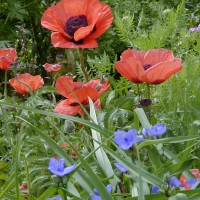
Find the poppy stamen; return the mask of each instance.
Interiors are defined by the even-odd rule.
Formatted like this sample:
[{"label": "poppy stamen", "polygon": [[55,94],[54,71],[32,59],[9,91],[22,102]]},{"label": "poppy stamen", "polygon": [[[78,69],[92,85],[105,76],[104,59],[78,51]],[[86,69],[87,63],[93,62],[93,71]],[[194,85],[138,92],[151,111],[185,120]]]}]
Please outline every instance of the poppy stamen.
[{"label": "poppy stamen", "polygon": [[66,28],[65,32],[71,37],[73,37],[75,32],[79,29],[79,28],[88,26],[88,24],[87,19],[85,15],[80,15],[78,16],[74,16],[69,18],[66,23]]},{"label": "poppy stamen", "polygon": [[153,66],[150,64],[146,64],[142,67],[144,67],[144,70],[146,70],[150,68],[151,67]]}]

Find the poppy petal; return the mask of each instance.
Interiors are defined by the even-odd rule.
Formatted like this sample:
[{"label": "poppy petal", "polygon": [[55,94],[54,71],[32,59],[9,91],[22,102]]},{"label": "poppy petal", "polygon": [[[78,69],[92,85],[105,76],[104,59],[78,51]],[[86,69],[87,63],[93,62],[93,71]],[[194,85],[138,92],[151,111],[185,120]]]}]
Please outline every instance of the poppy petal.
[{"label": "poppy petal", "polygon": [[69,105],[72,103],[67,99],[65,100],[64,100],[57,104],[55,108],[55,112],[61,114],[73,116],[79,113],[82,109],[80,105],[73,106]]},{"label": "poppy petal", "polygon": [[127,50],[125,50],[120,57],[120,58],[122,61],[127,59],[131,57],[132,57],[140,61],[143,66],[144,58],[144,57],[146,53],[146,51],[140,51],[129,49]]},{"label": "poppy petal", "polygon": [[71,103],[80,101],[83,104],[88,104],[88,97],[89,97],[94,101],[96,101],[99,95],[98,91],[90,87],[86,86],[85,88],[85,86],[81,88],[77,90],[76,90],[68,96],[68,98]]},{"label": "poppy petal", "polygon": [[144,57],[144,61],[143,65],[155,65],[155,64],[167,61],[173,59],[174,57],[172,52],[166,49],[155,49],[147,51]]},{"label": "poppy petal", "polygon": [[132,58],[130,58],[123,61],[119,61],[115,63],[115,67],[118,72],[123,76],[129,80],[135,83],[139,83],[143,82],[141,78],[142,74],[144,73],[144,69],[140,62],[136,59]]},{"label": "poppy petal", "polygon": [[83,43],[79,44],[76,44],[62,34],[58,32],[55,32],[51,34],[51,41],[54,47],[67,48],[97,48],[98,46],[98,44],[95,39],[85,39],[84,38]]},{"label": "poppy petal", "polygon": [[157,84],[161,83],[165,81],[169,78],[174,74],[178,72],[182,69],[182,65],[181,60],[182,59],[176,58],[165,62],[159,63],[153,66],[146,70],[143,76],[142,75],[142,80],[147,83],[152,84]]},{"label": "poppy petal", "polygon": [[110,85],[108,81],[106,81],[103,83],[100,82],[103,80],[99,79],[95,79],[97,80],[91,80],[85,84],[84,85],[84,86],[88,86],[97,90],[99,94],[101,94],[109,89]]},{"label": "poppy petal", "polygon": [[66,98],[68,98],[68,95],[76,88],[82,86],[82,83],[78,82],[73,82],[73,78],[72,78],[69,76],[60,76],[56,81],[55,87],[57,91],[57,92]]},{"label": "poppy petal", "polygon": [[62,33],[68,36],[64,31],[65,29],[66,18],[64,13],[63,12],[63,8],[60,8],[60,7],[62,4],[62,2],[61,2],[56,5],[54,5],[48,8],[44,13],[41,19],[41,25],[46,28],[50,30]]},{"label": "poppy petal", "polygon": [[41,76],[40,75],[34,76],[31,75],[27,73],[26,74],[22,74],[18,75],[18,80],[16,78],[13,78],[9,80],[10,85],[20,94],[26,94],[30,93],[29,89],[25,84],[21,83],[18,81],[19,80],[27,84],[28,85],[29,85],[33,92],[38,89],[42,87],[44,84],[44,82]]},{"label": "poppy petal", "polygon": [[97,21],[95,25],[95,31],[88,37],[91,38],[97,38],[103,34],[110,26],[111,25],[113,20],[113,16],[110,8],[107,4],[102,3],[103,7],[102,5],[102,10],[100,16],[99,16]]}]

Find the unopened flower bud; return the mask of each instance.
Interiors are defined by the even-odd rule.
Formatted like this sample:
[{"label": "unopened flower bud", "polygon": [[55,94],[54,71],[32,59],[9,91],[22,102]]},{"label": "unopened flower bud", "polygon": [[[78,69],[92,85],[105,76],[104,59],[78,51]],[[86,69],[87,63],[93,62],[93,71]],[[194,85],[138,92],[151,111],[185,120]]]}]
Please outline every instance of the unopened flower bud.
[{"label": "unopened flower bud", "polygon": [[66,133],[70,133],[74,131],[75,130],[75,126],[73,122],[68,120],[65,120],[64,129],[64,130]]}]

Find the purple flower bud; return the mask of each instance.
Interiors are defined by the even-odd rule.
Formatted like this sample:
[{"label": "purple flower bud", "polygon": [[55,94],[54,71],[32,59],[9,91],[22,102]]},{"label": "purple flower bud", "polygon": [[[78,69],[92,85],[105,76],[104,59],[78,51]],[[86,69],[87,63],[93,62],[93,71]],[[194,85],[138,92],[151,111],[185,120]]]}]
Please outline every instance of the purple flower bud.
[{"label": "purple flower bud", "polygon": [[65,56],[61,54],[57,54],[59,55],[56,55],[56,58],[62,59],[66,57]]}]

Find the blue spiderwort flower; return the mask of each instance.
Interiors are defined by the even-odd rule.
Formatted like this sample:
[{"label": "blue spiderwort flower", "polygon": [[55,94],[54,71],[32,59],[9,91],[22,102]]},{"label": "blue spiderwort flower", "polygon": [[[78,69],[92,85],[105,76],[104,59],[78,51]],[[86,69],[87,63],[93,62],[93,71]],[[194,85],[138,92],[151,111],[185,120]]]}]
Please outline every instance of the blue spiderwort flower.
[{"label": "blue spiderwort flower", "polygon": [[76,166],[75,164],[71,166],[65,168],[64,166],[65,164],[64,159],[56,160],[55,158],[51,158],[50,160],[48,169],[54,174],[61,177],[68,174],[72,172]]},{"label": "blue spiderwort flower", "polygon": [[191,27],[189,30],[190,33],[194,32],[195,30],[196,32],[196,28],[195,27]]},{"label": "blue spiderwort flower", "polygon": [[130,130],[128,132],[124,131],[117,131],[113,134],[115,135],[114,138],[116,144],[117,142],[117,144],[121,149],[126,150],[128,149],[136,142],[143,139],[143,136],[139,136],[137,135],[137,131],[134,129]]},{"label": "blue spiderwort flower", "polygon": [[[90,194],[90,197],[94,200],[102,200],[102,199],[99,194],[96,188],[92,191],[94,191],[94,194]],[[107,185],[106,189],[108,193],[111,193],[112,189],[112,187],[109,183],[109,185]]]},{"label": "blue spiderwort flower", "polygon": [[49,198],[46,200],[62,200],[61,196],[59,195],[53,198]]},{"label": "blue spiderwort flower", "polygon": [[196,26],[196,31],[199,32],[200,32],[200,26],[199,24],[197,28]]},{"label": "blue spiderwort flower", "polygon": [[166,132],[167,128],[166,126],[159,123],[156,124],[150,128],[143,128],[142,132],[144,136],[147,136],[149,134],[153,136],[160,136],[164,134]]},{"label": "blue spiderwort flower", "polygon": [[181,184],[178,178],[174,176],[172,176],[170,180],[169,185],[172,185],[170,186],[177,188],[175,187],[180,187],[181,185]]},{"label": "blue spiderwort flower", "polygon": [[[182,187],[182,185],[177,177],[173,176],[171,176],[169,183],[170,186],[175,188],[179,187]],[[159,188],[157,186],[153,185],[152,188],[152,193],[155,194],[159,193]]]},{"label": "blue spiderwort flower", "polygon": [[190,188],[194,186],[193,185],[197,182],[197,179],[193,178],[189,179],[186,181],[187,184]]},{"label": "blue spiderwort flower", "polygon": [[128,169],[121,164],[119,163],[114,163],[114,164],[117,168],[119,171],[124,173],[128,171]]}]

